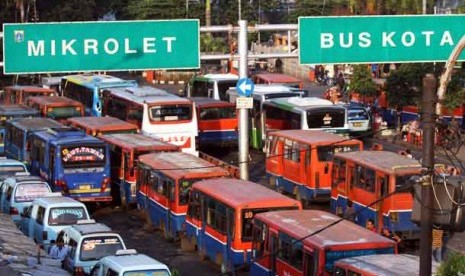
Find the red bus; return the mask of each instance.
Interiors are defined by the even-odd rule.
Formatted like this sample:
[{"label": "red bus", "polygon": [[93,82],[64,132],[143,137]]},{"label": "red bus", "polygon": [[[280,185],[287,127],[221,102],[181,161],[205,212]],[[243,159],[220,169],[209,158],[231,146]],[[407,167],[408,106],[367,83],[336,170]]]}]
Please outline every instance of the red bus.
[{"label": "red bus", "polygon": [[[325,211],[315,210],[295,210],[293,211],[279,211],[257,214],[253,221],[253,246],[254,258],[250,271],[250,276],[263,275],[281,275],[298,276],[333,275],[334,263],[339,259],[356,256],[379,254],[393,254],[397,252],[397,246],[394,241],[350,222]],[[323,231],[315,233],[323,229]]]},{"label": "red bus", "polygon": [[138,204],[146,213],[148,219],[155,227],[161,229],[165,238],[169,239],[173,238],[178,239],[185,219],[189,197],[189,193],[194,183],[203,179],[229,177],[230,173],[226,170],[191,154],[179,152],[168,152],[164,153],[153,153],[139,156],[139,176],[137,182],[138,187],[137,192]]},{"label": "red bus", "polygon": [[104,134],[123,133],[137,133],[138,129],[137,125],[130,123],[114,117],[106,116],[104,117],[80,117],[68,118],[66,124],[73,127],[84,130],[88,135],[97,136]]},{"label": "red bus", "polygon": [[273,187],[292,195],[302,202],[304,206],[313,201],[330,199],[331,185],[331,171],[333,164],[333,157],[336,152],[359,151],[363,149],[363,142],[355,139],[348,139],[338,135],[321,131],[303,130],[284,130],[269,133],[266,141],[265,150],[267,155],[266,164],[266,173],[267,183]]},{"label": "red bus", "polygon": [[253,76],[253,80],[255,84],[280,84],[285,86],[289,86],[294,88],[303,89],[303,84],[302,80],[299,79],[285,74],[275,73],[258,73]]},{"label": "red bus", "polygon": [[35,86],[25,85],[16,85],[12,86],[8,86],[4,87],[4,92],[0,96],[0,101],[4,104],[17,104],[24,103],[28,97],[33,96],[58,96],[57,91],[52,89]]},{"label": "red bus", "polygon": [[[336,214],[342,215],[346,209],[348,201],[351,201],[357,214],[355,222],[363,227],[369,219],[373,221],[378,231],[386,227],[403,239],[418,238],[419,230],[418,226],[411,221],[413,202],[412,194],[403,188],[408,185],[411,177],[421,175],[422,167],[419,161],[393,152],[385,151],[360,151],[362,152],[342,153],[334,155],[334,164],[332,172],[331,211]],[[396,193],[384,199],[375,205],[367,207],[372,202],[396,191]]]},{"label": "red bus", "polygon": [[181,238],[181,248],[188,250],[197,249],[201,258],[207,257],[221,266],[221,273],[230,272],[240,266],[250,264],[252,256],[252,221],[255,215],[265,212],[277,210],[298,210],[302,209],[301,203],[253,182],[235,179],[217,179],[213,180],[206,180],[195,183],[192,187],[186,220],[185,234]]},{"label": "red bus", "polygon": [[224,146],[237,144],[238,138],[238,119],[235,104],[229,102],[217,100],[210,98],[200,97],[189,98],[195,103],[198,120],[198,134],[197,141],[199,146],[210,145],[219,145]]},{"label": "red bus", "polygon": [[[111,134],[100,135],[99,138],[108,143],[110,148],[111,176],[112,187],[111,188],[113,200],[125,207],[128,205],[137,203],[137,196],[136,181],[139,171],[138,164],[139,160],[139,156],[145,154],[153,152],[163,152],[180,151],[179,147],[169,143],[150,137],[135,133],[115,133]],[[106,118],[108,117],[92,117],[96,119]]]},{"label": "red bus", "polygon": [[73,117],[84,116],[84,105],[80,102],[71,99],[66,97],[50,96],[31,96],[26,100],[26,104],[30,107],[39,110],[42,117],[50,118],[56,120],[60,122],[64,122],[68,118]]}]

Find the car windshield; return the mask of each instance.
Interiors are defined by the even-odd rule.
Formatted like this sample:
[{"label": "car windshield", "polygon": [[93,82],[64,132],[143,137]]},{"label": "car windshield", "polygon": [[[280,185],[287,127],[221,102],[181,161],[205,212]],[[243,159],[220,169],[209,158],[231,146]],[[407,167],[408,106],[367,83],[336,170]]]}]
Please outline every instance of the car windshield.
[{"label": "car windshield", "polygon": [[123,244],[119,236],[108,236],[88,237],[83,240],[81,245],[80,260],[83,261],[95,261],[107,256],[116,254],[116,250],[124,249]]},{"label": "car windshield", "polygon": [[57,208],[51,208],[50,211],[49,215],[48,224],[56,226],[61,225],[69,225],[74,224],[79,220],[88,219],[87,213],[83,207],[59,207]]},{"label": "car windshield", "polygon": [[123,274],[123,276],[168,276],[170,275],[168,271],[165,269],[159,269],[155,270],[144,270],[132,271],[128,271]]},{"label": "car windshield", "polygon": [[24,184],[19,184],[16,190],[14,197],[15,202],[31,202],[36,198],[43,196],[51,192],[50,188],[49,187],[46,183],[28,183]]}]

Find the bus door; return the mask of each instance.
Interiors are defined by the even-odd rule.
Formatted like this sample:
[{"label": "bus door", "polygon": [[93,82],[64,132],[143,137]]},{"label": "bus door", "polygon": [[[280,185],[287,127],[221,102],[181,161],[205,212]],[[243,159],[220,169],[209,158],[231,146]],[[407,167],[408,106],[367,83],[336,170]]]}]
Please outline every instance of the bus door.
[{"label": "bus door", "polygon": [[270,229],[269,241],[270,245],[269,244],[270,254],[270,264],[269,268],[272,275],[277,274],[276,263],[276,257],[278,253],[279,244],[278,233],[276,230]]},{"label": "bus door", "polygon": [[304,276],[310,276],[317,275],[318,263],[318,251],[311,248],[309,248],[305,246],[304,249],[304,266],[303,264],[304,272]]},{"label": "bus door", "polygon": [[266,150],[267,154],[266,163],[266,170],[268,178],[268,184],[274,188],[276,188],[278,178],[282,177],[283,167],[283,140],[276,136],[269,136],[266,142]]},{"label": "bus door", "polygon": [[300,160],[301,154],[300,156],[301,149],[300,145],[296,142],[289,139],[284,139],[284,147],[283,170],[283,178],[285,179],[284,183],[289,181],[289,186],[285,184],[285,190],[290,193],[294,195],[301,195],[299,184],[302,184],[300,177],[300,170],[301,172],[300,164]]},{"label": "bus door", "polygon": [[54,183],[56,178],[55,177],[55,162],[56,150],[55,146],[50,146],[49,155],[48,160],[49,158],[49,165],[48,169],[49,173],[49,183]]}]

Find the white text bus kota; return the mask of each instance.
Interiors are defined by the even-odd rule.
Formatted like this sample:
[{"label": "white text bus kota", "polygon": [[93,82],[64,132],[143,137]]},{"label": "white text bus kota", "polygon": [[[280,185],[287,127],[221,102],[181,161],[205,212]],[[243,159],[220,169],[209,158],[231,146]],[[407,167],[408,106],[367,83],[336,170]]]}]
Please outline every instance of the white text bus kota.
[{"label": "white text bus kota", "polygon": [[180,147],[185,152],[197,155],[195,144],[195,140],[198,135],[197,117],[194,108],[193,102],[189,100],[150,86],[140,86],[142,87],[120,88],[109,89],[104,91],[104,114],[118,118],[137,125],[141,129],[141,133],[145,135],[155,137]]}]

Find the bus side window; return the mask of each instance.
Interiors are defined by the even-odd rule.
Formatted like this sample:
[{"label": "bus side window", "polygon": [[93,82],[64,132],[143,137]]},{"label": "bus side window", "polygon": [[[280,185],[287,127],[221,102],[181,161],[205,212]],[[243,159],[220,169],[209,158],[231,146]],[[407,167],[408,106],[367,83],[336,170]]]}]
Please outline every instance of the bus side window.
[{"label": "bus side window", "polygon": [[379,196],[383,197],[386,196],[389,192],[387,177],[378,177],[378,182],[380,186],[380,191],[381,195]]},{"label": "bus side window", "polygon": [[302,151],[302,149],[301,145],[294,141],[292,145],[292,147],[291,160],[298,163],[300,162],[300,155]]},{"label": "bus side window", "polygon": [[293,141],[288,139],[285,139],[284,148],[284,158],[290,160],[292,160],[292,152],[293,148],[292,147]]}]

